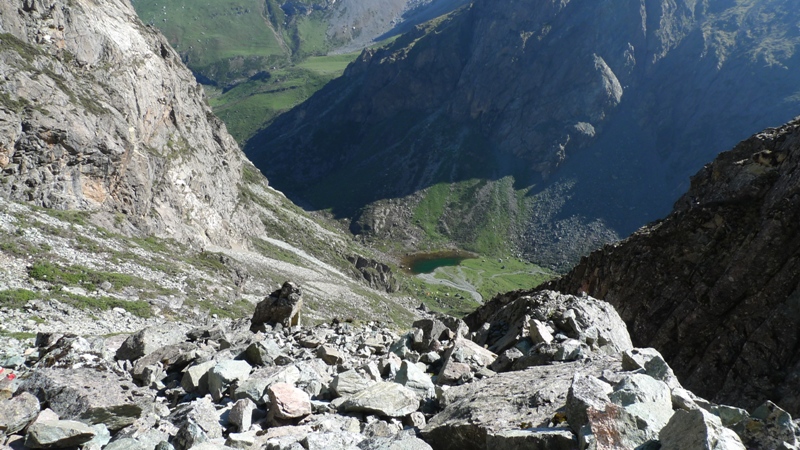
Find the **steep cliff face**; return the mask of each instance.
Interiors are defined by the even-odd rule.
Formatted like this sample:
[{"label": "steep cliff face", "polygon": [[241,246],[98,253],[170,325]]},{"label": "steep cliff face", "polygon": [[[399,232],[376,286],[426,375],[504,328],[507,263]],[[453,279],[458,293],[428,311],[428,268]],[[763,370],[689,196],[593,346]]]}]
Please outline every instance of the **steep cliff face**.
[{"label": "steep cliff face", "polygon": [[652,346],[660,350],[675,370],[682,383],[700,395],[749,407],[767,399],[783,405],[794,414],[800,411],[800,354],[797,350],[800,340],[800,230],[800,119],[784,126],[759,133],[723,154],[692,178],[690,190],[675,204],[675,209],[666,219],[646,226],[621,243],[607,246],[585,258],[565,277],[551,285],[565,292],[583,292],[612,303],[631,329],[636,345]]},{"label": "steep cliff face", "polygon": [[[797,86],[800,61],[795,51],[800,41],[796,10],[787,0],[764,0],[743,4],[717,0],[705,2],[656,0],[615,2],[506,0],[479,2],[403,37],[384,50],[366,51],[346,72],[310,100],[279,119],[248,143],[247,153],[281,189],[320,208],[329,208],[356,221],[355,231],[381,232],[368,222],[386,208],[380,200],[399,199],[414,212],[439,182],[454,185],[475,179],[493,182],[512,177],[514,189],[494,189],[505,215],[514,215],[516,224],[497,231],[515,242],[533,259],[559,264],[661,215],[682,189],[683,180],[717,153],[764,126],[787,121],[798,109]],[[465,246],[471,243],[453,231],[466,226],[453,217],[483,218],[488,225],[496,210],[452,204],[442,209],[439,231]],[[420,237],[426,230],[406,222],[406,234]]]},{"label": "steep cliff face", "polygon": [[0,3],[0,76],[4,81],[0,87],[0,167],[2,171],[0,195],[50,208],[90,210],[110,214],[121,213],[140,230],[203,244],[235,245],[254,221],[239,205],[239,186],[249,163],[207,105],[201,88],[163,37],[140,22],[127,1],[59,0],[13,0]]}]

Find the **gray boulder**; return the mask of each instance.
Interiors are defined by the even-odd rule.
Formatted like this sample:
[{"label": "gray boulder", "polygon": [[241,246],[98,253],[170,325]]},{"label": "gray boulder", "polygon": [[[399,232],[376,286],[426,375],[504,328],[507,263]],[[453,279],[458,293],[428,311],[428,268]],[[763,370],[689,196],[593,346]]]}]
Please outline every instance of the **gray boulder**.
[{"label": "gray boulder", "polygon": [[365,450],[434,450],[429,444],[422,440],[406,433],[401,433],[391,437],[373,437],[360,442],[357,446],[358,449]]},{"label": "gray boulder", "polygon": [[610,401],[623,407],[626,412],[636,418],[639,430],[643,432],[641,445],[650,440],[657,440],[661,429],[667,424],[673,414],[671,393],[669,387],[663,382],[643,374],[635,374],[624,377],[622,381],[615,386],[613,392],[609,394]]},{"label": "gray boulder", "polygon": [[356,412],[366,412],[388,417],[402,417],[416,411],[420,405],[420,401],[416,394],[411,390],[397,383],[385,382],[379,382],[348,398],[342,405],[343,411]]},{"label": "gray boulder", "polygon": [[[497,358],[497,355],[488,350],[465,338],[457,338],[451,348],[447,350],[443,358],[444,362],[437,379],[437,384],[459,384],[463,378],[465,372],[462,365],[466,365],[473,372],[477,371],[492,364]],[[454,365],[456,367],[448,367]]]},{"label": "gray boulder", "polygon": [[619,371],[620,361],[606,355],[589,361],[565,363],[556,365],[532,367],[523,371],[501,373],[496,376],[446,390],[439,400],[445,409],[433,417],[422,431],[423,439],[436,449],[483,450],[487,448],[487,436],[501,434],[508,431],[532,428],[549,427],[552,419],[566,404],[569,389],[575,372],[598,377],[606,370]]},{"label": "gray boulder", "polygon": [[185,340],[185,335],[177,328],[169,326],[155,326],[146,328],[128,337],[116,352],[115,358],[118,360],[127,360],[134,361],[162,347],[179,343]]},{"label": "gray boulder", "polygon": [[608,384],[595,377],[577,372],[573,377],[571,385],[568,392],[566,404],[566,417],[570,427],[577,434],[582,427],[588,423],[588,416],[587,412],[589,408],[602,409],[610,402],[608,395],[613,391],[612,387]]},{"label": "gray boulder", "polygon": [[429,374],[427,374],[415,364],[403,361],[394,381],[402,385],[416,393],[419,398],[424,399],[433,398],[435,395],[435,386]]},{"label": "gray boulder", "polygon": [[19,392],[29,392],[47,404],[60,418],[80,420],[90,424],[104,423],[110,430],[115,431],[131,424],[141,415],[144,408],[152,404],[155,393],[147,389],[139,388],[130,381],[108,372],[100,372],[86,367],[76,369],[45,369],[34,371],[32,375],[21,384]]},{"label": "gray boulder", "polygon": [[723,427],[719,418],[701,409],[688,411],[677,410],[668,423],[660,432],[659,437],[661,444],[661,450],[684,450],[688,449],[707,450],[745,450],[745,447],[739,437],[731,430]]},{"label": "gray boulder", "polygon": [[181,387],[188,393],[196,392],[201,395],[205,395],[209,391],[208,380],[208,372],[216,365],[215,361],[211,360],[196,364],[185,369],[184,374],[181,380]]},{"label": "gray boulder", "polygon": [[257,330],[261,324],[280,324],[285,327],[290,327],[300,325],[300,313],[303,304],[302,293],[299,287],[290,281],[286,281],[281,288],[275,291],[262,301],[257,304],[254,314],[251,320],[251,330]]},{"label": "gray boulder", "polygon": [[486,436],[486,449],[521,450],[535,449],[550,450],[574,450],[577,446],[577,439],[573,433],[568,429],[562,428],[535,428],[526,430],[506,430],[495,433],[491,433]]},{"label": "gray boulder", "polygon": [[340,397],[353,395],[365,389],[375,382],[362,377],[354,368],[336,375],[330,385],[330,389],[338,396]]},{"label": "gray boulder", "polygon": [[177,371],[181,370],[187,366],[198,357],[197,345],[189,342],[183,342],[158,348],[144,356],[136,360],[131,371],[131,376],[136,380],[144,381],[145,377],[145,372],[151,367],[155,365],[159,365],[166,371]]},{"label": "gray boulder", "polygon": [[256,407],[255,403],[248,399],[241,399],[236,402],[231,409],[228,418],[231,424],[235,426],[240,433],[244,433],[248,431],[252,424],[252,416],[253,412]]},{"label": "gray boulder", "polygon": [[81,422],[69,420],[56,420],[54,421],[38,421],[29,426],[26,435],[25,442],[25,446],[31,448],[63,448],[77,446],[91,441],[95,436],[95,431],[89,426]]},{"label": "gray boulder", "polygon": [[797,446],[797,437],[800,432],[790,414],[770,401],[767,401],[753,411],[749,417],[735,409],[723,407],[718,408],[723,424],[734,422],[739,419],[738,423],[734,423],[732,427],[740,436],[749,449],[755,449],[792,448]]},{"label": "gray boulder", "polygon": [[274,365],[276,361],[282,354],[281,348],[272,340],[263,340],[265,341],[256,342],[247,347],[245,354],[247,359],[252,365],[261,366]]},{"label": "gray boulder", "polygon": [[34,420],[37,416],[40,410],[40,404],[37,398],[33,395],[27,392],[23,392],[10,400],[0,400],[0,436],[13,434],[21,430]]},{"label": "gray boulder", "polygon": [[317,348],[317,356],[324,361],[327,365],[335,365],[344,362],[344,355],[336,348],[330,345],[323,345]]},{"label": "gray boulder", "polygon": [[227,390],[232,384],[241,382],[247,380],[250,374],[252,368],[246,361],[234,360],[225,360],[217,363],[208,373],[209,392],[215,401],[220,401],[225,395]]}]

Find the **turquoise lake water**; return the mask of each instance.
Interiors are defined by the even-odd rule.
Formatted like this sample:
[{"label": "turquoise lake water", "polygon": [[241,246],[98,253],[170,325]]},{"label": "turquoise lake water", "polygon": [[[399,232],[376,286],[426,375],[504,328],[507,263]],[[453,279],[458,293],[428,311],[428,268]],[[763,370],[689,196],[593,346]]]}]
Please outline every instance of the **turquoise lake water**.
[{"label": "turquoise lake water", "polygon": [[430,273],[440,267],[457,266],[463,261],[475,256],[464,252],[451,251],[447,252],[423,253],[410,255],[403,259],[403,266],[407,268],[412,274],[417,274]]}]

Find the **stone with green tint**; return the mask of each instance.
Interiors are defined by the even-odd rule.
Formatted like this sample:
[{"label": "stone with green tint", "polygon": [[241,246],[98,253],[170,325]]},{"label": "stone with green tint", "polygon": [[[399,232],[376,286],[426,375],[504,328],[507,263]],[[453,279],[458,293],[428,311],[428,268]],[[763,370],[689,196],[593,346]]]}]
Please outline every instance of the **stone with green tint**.
[{"label": "stone with green tint", "polygon": [[35,423],[29,427],[25,441],[25,446],[31,448],[43,449],[73,447],[86,443],[93,439],[95,435],[95,431],[87,425],[81,422],[69,420],[59,420],[55,421],[43,421]]}]

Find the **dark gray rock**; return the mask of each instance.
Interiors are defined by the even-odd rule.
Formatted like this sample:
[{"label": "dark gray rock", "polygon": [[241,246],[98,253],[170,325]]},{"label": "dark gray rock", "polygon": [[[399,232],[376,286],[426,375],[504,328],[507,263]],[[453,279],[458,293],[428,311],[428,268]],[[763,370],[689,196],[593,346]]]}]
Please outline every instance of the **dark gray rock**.
[{"label": "dark gray rock", "polygon": [[142,413],[143,409],[151,404],[154,397],[154,392],[137,387],[131,382],[111,373],[85,368],[77,369],[45,369],[34,371],[32,375],[21,384],[20,391],[33,393],[40,401],[45,403],[63,419],[72,419],[84,421],[89,424],[105,424],[110,430],[115,431],[133,423]]},{"label": "dark gray rock", "polygon": [[299,287],[290,281],[286,281],[281,288],[275,291],[262,301],[257,304],[254,314],[251,320],[251,329],[256,330],[261,324],[280,324],[285,327],[295,326],[300,324],[300,313],[303,304],[302,293]]},{"label": "dark gray rock", "polygon": [[256,342],[247,347],[246,354],[247,359],[252,365],[261,366],[271,365],[275,364],[275,360],[282,355],[282,350],[273,340],[265,340],[263,341]]}]

